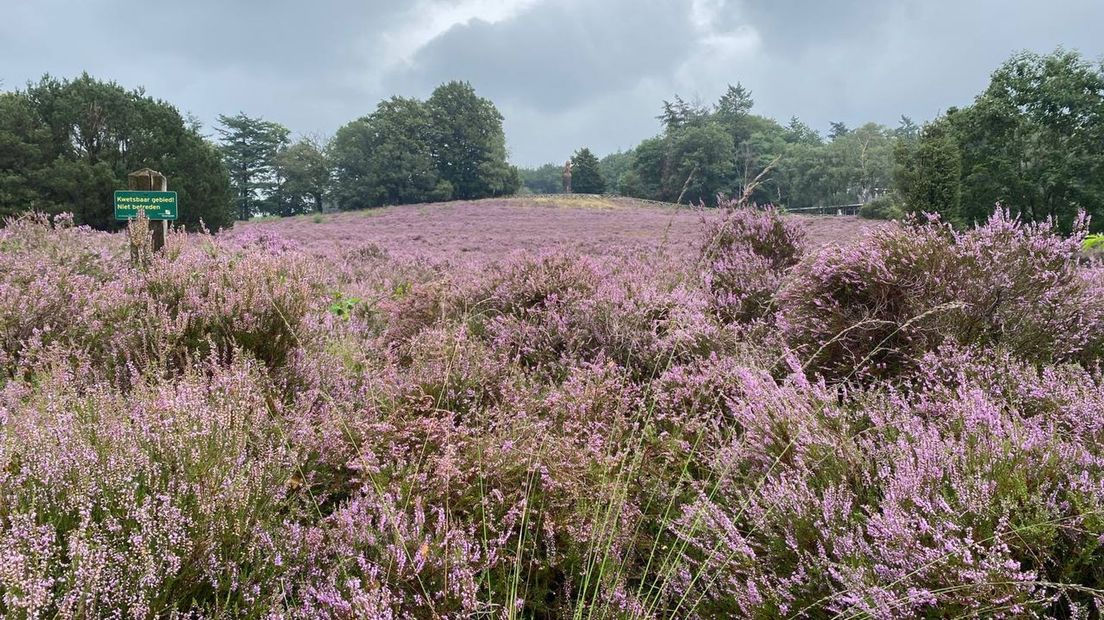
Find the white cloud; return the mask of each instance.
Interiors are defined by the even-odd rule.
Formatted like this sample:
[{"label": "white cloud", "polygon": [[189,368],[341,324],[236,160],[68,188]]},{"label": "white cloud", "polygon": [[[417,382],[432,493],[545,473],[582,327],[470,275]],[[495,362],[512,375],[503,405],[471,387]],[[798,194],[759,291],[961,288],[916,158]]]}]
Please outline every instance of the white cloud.
[{"label": "white cloud", "polygon": [[699,29],[705,31],[713,30],[717,21],[726,8],[728,3],[724,0],[691,0],[690,9],[690,21]]}]

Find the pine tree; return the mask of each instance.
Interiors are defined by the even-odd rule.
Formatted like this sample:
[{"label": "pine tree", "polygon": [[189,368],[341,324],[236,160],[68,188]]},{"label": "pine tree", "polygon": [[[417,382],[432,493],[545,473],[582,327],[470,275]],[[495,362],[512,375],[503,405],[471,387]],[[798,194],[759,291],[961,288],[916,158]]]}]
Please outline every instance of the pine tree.
[{"label": "pine tree", "polygon": [[829,138],[833,140],[847,135],[851,131],[848,127],[845,122],[840,121],[830,122]]},{"label": "pine tree", "polygon": [[[221,150],[229,172],[239,219],[245,220],[260,212],[261,203],[279,188],[275,173],[276,159],[279,153],[288,143],[289,130],[279,124],[252,117],[240,113],[232,117],[221,115],[217,119],[222,126],[216,129],[222,138]],[[274,202],[280,202],[278,196]]]},{"label": "pine tree", "polygon": [[966,223],[961,212],[962,176],[962,166],[960,149],[950,132],[947,121],[938,121],[924,127],[915,143],[899,140],[896,149],[897,167],[895,173],[895,183],[908,211],[939,213],[948,221]]},{"label": "pine tree", "polygon": [[0,94],[0,217],[32,209],[51,213],[72,212],[77,223],[111,231],[123,226],[113,215],[112,191],[126,187],[128,173],[148,166],[167,176],[170,190],[178,192],[180,205],[179,225],[195,228],[201,222],[215,230],[233,222],[227,173],[216,148],[200,134],[198,124],[186,119],[168,103],[153,99],[140,90],[127,90],[114,83],[99,81],[86,74],[71,80],[60,80],[47,76],[22,91]]}]

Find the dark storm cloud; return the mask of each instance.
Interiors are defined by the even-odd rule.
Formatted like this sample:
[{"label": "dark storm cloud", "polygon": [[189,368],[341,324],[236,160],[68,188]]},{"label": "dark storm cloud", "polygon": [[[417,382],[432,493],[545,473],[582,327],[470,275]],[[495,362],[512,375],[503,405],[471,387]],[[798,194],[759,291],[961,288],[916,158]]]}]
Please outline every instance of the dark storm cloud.
[{"label": "dark storm cloud", "polygon": [[447,79],[467,79],[504,109],[513,158],[527,164],[563,159],[584,144],[603,153],[630,146],[659,129],[654,119],[662,101],[678,93],[689,99],[715,100],[729,83],[741,82],[754,91],[757,112],[783,120],[797,115],[824,132],[837,119],[854,127],[869,120],[894,125],[902,114],[925,121],[950,106],[966,104],[985,86],[989,73],[1014,51],[1024,48],[1047,52],[1062,44],[1096,58],[1104,49],[1096,30],[1104,21],[1104,3],[1088,0],[1042,3],[995,0],[943,1],[903,0],[899,1],[713,0],[666,2],[611,1],[586,3],[566,1],[541,4],[510,19],[491,24],[474,20],[446,31],[419,51],[405,67],[389,76],[388,89],[423,94]]},{"label": "dark storm cloud", "polygon": [[358,61],[353,42],[359,37],[372,34],[376,20],[386,19],[398,12],[394,3],[383,0],[351,2],[344,0],[284,0],[216,1],[206,0],[200,3],[186,2],[167,4],[159,19],[166,29],[180,28],[181,36],[173,38],[167,47],[175,53],[199,60],[209,66],[235,65],[247,70],[256,69],[299,76],[311,72],[326,72],[346,67]]},{"label": "dark storm cloud", "polygon": [[862,0],[834,0],[827,2],[814,2],[807,0],[745,0],[734,4],[736,9],[722,12],[723,23],[752,23],[761,36],[763,48],[775,53],[787,55],[799,55],[826,42],[860,43],[874,36],[899,3]]},{"label": "dark storm cloud", "polygon": [[17,88],[47,72],[65,78],[84,72],[131,87],[140,86],[211,125],[218,114],[244,111],[284,123],[297,132],[329,134],[346,122],[371,111],[379,100],[393,94],[424,97],[441,81],[465,78],[503,110],[512,157],[521,165],[562,160],[584,144],[601,153],[631,146],[659,130],[655,115],[673,93],[712,102],[729,83],[741,82],[755,93],[756,112],[784,120],[795,114],[823,131],[830,121],[894,123],[902,113],[924,121],[952,105],[967,104],[986,84],[990,71],[1020,48],[1048,52],[1061,45],[1097,59],[1103,52],[1104,3],[1097,0],[836,0],[416,0],[408,3],[377,0],[135,2],[131,0],[0,0],[0,78],[5,88]]},{"label": "dark storm cloud", "polygon": [[598,2],[568,2],[539,5],[513,19],[493,24],[477,19],[453,27],[420,50],[409,65],[392,77],[391,83],[400,88],[425,90],[450,79],[468,79],[494,100],[521,104],[543,112],[562,110],[597,99],[607,93],[630,88],[645,78],[668,76],[691,52],[693,32],[684,0],[642,3],[632,0]]},{"label": "dark storm cloud", "polygon": [[[1046,53],[1060,46],[1080,50],[1091,58],[1098,58],[1104,49],[1099,30],[1104,21],[1104,4],[1093,0],[1072,0],[1046,3],[988,0],[928,2],[917,0],[880,3],[843,2],[810,14],[793,2],[744,1],[743,7],[762,38],[760,53],[745,68],[763,113],[783,118],[795,113],[823,130],[831,120],[843,120],[853,126],[867,120],[892,124],[899,115],[908,114],[919,120],[930,119],[949,106],[968,104],[987,84],[989,74],[1013,53],[1025,49]],[[823,25],[812,32],[807,26],[809,22]],[[778,10],[789,9],[787,19]]]},{"label": "dark storm cloud", "polygon": [[201,0],[185,2],[140,3],[118,0],[91,2],[51,0],[16,2],[0,20],[0,76],[6,87],[17,87],[46,73],[69,78],[85,70],[98,78],[115,80],[127,87],[144,86],[149,94],[168,100],[211,125],[218,114],[241,111],[268,116],[304,132],[327,132],[342,121],[334,114],[359,115],[377,95],[364,89],[368,81],[361,78],[364,52],[380,34],[379,23],[400,13],[393,3],[337,0],[297,1],[233,1]]}]

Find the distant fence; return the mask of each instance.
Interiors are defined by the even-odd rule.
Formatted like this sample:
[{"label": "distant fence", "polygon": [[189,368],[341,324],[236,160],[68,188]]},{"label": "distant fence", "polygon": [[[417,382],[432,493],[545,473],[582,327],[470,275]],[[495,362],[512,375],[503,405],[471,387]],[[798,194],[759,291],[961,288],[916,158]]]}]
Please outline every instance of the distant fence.
[{"label": "distant fence", "polygon": [[[629,200],[636,202],[668,207],[686,207],[691,205],[682,204],[611,194],[556,193],[535,193],[531,194],[520,194],[516,197],[527,198],[551,198],[561,200],[592,198],[621,199]],[[864,203],[853,203],[855,204],[815,206],[792,208],[785,208],[784,212],[806,214],[831,215],[857,215]]]},{"label": "distant fence", "polygon": [[669,207],[686,207],[692,205],[674,203],[609,193],[599,194],[573,193],[539,193],[517,194],[511,197],[522,198],[539,198],[563,200],[580,199],[592,199],[596,198],[607,199],[618,199]]},{"label": "distant fence", "polygon": [[817,206],[794,208],[787,208],[786,212],[811,214],[832,215],[857,215],[864,203],[855,203],[857,204]]}]

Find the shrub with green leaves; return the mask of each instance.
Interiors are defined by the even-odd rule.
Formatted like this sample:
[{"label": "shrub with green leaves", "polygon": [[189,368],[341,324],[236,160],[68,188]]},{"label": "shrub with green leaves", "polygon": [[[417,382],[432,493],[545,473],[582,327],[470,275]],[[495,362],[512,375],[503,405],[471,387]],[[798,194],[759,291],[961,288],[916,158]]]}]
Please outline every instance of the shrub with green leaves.
[{"label": "shrub with green leaves", "polygon": [[905,212],[898,199],[892,195],[887,195],[875,199],[868,202],[863,205],[858,212],[859,216],[867,219],[886,220],[897,220],[905,217]]}]

